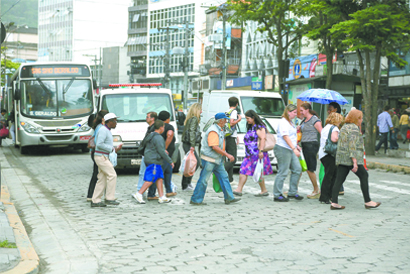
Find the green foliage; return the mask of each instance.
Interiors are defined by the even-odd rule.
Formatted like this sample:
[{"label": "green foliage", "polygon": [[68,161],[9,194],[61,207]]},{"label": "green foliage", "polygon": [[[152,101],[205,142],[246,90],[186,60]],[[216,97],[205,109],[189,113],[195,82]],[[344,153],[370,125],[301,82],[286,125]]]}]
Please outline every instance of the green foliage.
[{"label": "green foliage", "polygon": [[14,243],[9,243],[8,240],[7,240],[0,242],[0,248],[17,248],[16,244]]},{"label": "green foliage", "polygon": [[[38,0],[22,0],[18,3],[9,11],[2,17],[2,22],[5,23],[13,22],[17,25],[26,25],[30,27],[38,28]],[[17,0],[1,0],[1,13],[3,14],[17,2]]]}]

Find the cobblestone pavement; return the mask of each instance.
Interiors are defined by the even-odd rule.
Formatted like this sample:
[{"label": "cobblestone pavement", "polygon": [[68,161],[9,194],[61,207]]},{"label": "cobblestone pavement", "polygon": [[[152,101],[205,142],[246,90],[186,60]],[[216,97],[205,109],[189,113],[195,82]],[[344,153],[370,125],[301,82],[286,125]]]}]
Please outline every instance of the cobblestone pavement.
[{"label": "cobblestone pavement", "polygon": [[[131,194],[136,188],[137,172],[121,172],[118,179],[116,192],[121,205],[104,208],[92,208],[86,201],[86,193],[91,175],[92,163],[89,155],[70,150],[40,150],[30,155],[20,155],[16,148],[2,149],[11,167],[3,171],[8,180],[8,188],[41,261],[40,273],[275,273],[410,273],[410,225],[408,207],[410,184],[408,175],[384,172],[376,170],[370,171],[370,191],[373,200],[383,202],[379,209],[365,210],[358,178],[350,174],[345,185],[345,196],[341,196],[339,203],[347,207],[342,211],[331,211],[328,205],[321,204],[316,200],[291,201],[287,203],[274,203],[271,196],[262,198],[254,197],[259,187],[249,178],[240,204],[224,205],[222,194],[215,194],[210,186],[205,198],[206,206],[193,206],[189,204],[190,193],[180,191],[172,203],[161,205],[153,201],[141,206],[132,199]],[[299,192],[305,196],[313,189],[305,173],[300,183]],[[267,176],[267,187],[271,194],[275,175]],[[181,178],[179,174],[174,174],[173,180],[179,187]]]}]

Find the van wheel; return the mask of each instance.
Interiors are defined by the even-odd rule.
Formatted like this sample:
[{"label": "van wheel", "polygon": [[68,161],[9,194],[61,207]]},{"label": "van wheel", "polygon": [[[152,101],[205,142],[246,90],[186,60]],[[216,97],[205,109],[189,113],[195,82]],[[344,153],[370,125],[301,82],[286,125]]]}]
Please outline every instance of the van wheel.
[{"label": "van wheel", "polygon": [[23,147],[20,143],[20,154],[23,154],[21,155],[26,154],[28,153],[28,147],[27,146]]},{"label": "van wheel", "polygon": [[179,153],[178,158],[174,165],[173,172],[174,173],[178,173],[180,168],[181,162],[181,156]]}]

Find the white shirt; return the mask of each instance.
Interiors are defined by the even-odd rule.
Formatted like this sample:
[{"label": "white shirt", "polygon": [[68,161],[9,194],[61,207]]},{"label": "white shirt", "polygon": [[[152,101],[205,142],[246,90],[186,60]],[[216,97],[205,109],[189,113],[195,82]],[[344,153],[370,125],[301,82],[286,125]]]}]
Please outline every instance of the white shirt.
[{"label": "white shirt", "polygon": [[[231,112],[230,116],[230,120],[231,119],[237,120],[238,118],[238,114],[236,109],[235,109]],[[237,135],[237,124],[233,127],[235,128],[231,136],[231,137],[235,137],[236,139]],[[230,110],[231,109],[227,110],[230,111]]]},{"label": "white shirt", "polygon": [[293,143],[293,148],[295,148],[297,144],[297,133],[295,125],[290,123],[284,118],[282,118],[279,123],[278,127],[277,136],[277,141],[276,145],[292,150],[292,149],[286,142],[283,138],[283,136],[287,136],[290,138],[292,145]]},{"label": "white shirt", "polygon": [[[321,133],[320,142],[319,155],[319,159],[320,159],[326,156],[328,154],[324,152],[324,148],[326,143],[326,141],[328,138],[329,132],[332,126],[335,126],[331,124],[328,124],[322,129]],[[340,132],[339,128],[336,125],[333,129],[332,133],[336,131],[336,132]]]}]

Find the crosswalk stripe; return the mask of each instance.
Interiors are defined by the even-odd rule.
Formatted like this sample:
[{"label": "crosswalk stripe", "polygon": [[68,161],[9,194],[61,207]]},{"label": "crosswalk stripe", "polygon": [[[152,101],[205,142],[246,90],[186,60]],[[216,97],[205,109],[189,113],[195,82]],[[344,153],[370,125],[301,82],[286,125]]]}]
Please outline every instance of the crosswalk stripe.
[{"label": "crosswalk stripe", "polygon": [[[370,188],[375,188],[380,189],[386,191],[394,192],[400,194],[410,194],[410,191],[408,190],[398,188],[389,186],[381,185],[374,183],[369,183]],[[360,181],[358,180],[345,180],[348,182],[354,183],[358,185],[360,185]]]}]

